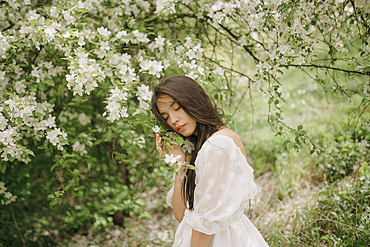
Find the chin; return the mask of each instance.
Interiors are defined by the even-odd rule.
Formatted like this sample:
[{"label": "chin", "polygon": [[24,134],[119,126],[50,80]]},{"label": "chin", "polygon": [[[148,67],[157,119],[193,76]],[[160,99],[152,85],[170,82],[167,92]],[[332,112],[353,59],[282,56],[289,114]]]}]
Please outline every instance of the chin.
[{"label": "chin", "polygon": [[182,134],[183,136],[188,137],[194,134],[195,133],[195,129],[194,131],[186,132]]}]

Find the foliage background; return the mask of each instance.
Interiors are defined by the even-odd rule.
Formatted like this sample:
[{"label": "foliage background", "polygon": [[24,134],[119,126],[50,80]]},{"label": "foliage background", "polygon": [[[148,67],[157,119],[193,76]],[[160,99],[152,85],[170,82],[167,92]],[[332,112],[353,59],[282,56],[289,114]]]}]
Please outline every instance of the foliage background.
[{"label": "foliage background", "polygon": [[[172,170],[161,161],[154,150],[154,127],[156,123],[149,110],[150,89],[164,76],[184,74],[195,78],[225,111],[227,121],[241,136],[261,190],[260,196],[254,201],[249,215],[271,246],[366,246],[369,240],[369,131],[369,71],[369,24],[370,5],[368,1],[165,1],[95,1],[31,1],[9,0],[0,2],[0,89],[0,191],[1,207],[0,246],[48,246],[73,244],[72,236],[79,232],[94,238],[95,244],[100,245],[112,235],[122,236],[119,242],[110,241],[111,246],[123,245],[122,233],[135,246],[169,246],[175,225],[171,223],[170,210],[164,204],[165,191],[170,186]],[[127,228],[112,228],[113,223],[119,226]]]}]

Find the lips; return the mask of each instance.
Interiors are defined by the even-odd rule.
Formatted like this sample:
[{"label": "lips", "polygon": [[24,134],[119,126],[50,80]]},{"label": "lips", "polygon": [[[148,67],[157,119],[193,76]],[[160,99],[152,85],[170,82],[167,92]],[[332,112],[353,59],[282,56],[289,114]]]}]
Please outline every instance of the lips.
[{"label": "lips", "polygon": [[186,124],[178,126],[176,128],[178,132],[181,132],[185,129],[186,125]]}]

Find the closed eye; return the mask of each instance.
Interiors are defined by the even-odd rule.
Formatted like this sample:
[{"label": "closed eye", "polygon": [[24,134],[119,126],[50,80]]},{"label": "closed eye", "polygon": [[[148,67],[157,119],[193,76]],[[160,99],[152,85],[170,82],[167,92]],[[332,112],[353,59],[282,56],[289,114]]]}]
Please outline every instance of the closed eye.
[{"label": "closed eye", "polygon": [[177,106],[179,107],[174,110],[177,111],[182,108],[180,107],[182,106]]}]

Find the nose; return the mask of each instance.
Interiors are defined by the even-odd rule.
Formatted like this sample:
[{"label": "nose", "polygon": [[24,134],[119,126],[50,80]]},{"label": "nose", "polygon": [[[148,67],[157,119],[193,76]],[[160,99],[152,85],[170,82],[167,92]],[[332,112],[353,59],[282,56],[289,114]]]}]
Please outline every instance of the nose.
[{"label": "nose", "polygon": [[171,114],[170,112],[170,123],[174,125],[176,123],[179,121],[179,117],[177,113],[176,115],[176,112],[172,112]]}]

